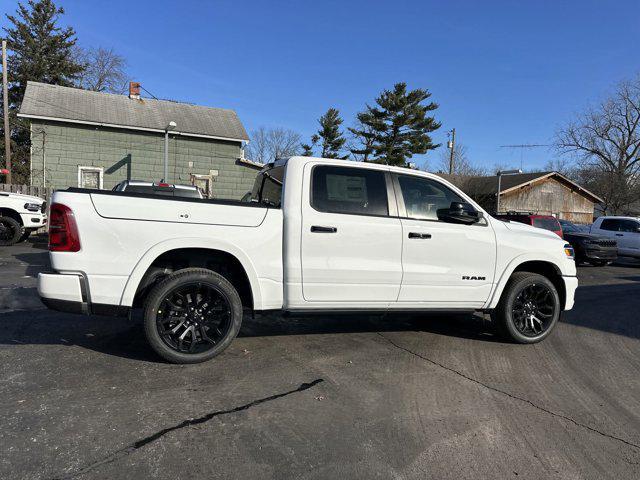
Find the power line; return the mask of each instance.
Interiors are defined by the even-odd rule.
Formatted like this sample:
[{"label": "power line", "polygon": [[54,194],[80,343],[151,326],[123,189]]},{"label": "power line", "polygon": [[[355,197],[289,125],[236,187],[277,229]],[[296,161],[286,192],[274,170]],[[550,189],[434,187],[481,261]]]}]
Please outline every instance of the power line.
[{"label": "power line", "polygon": [[500,148],[516,148],[520,149],[520,168],[522,171],[523,167],[523,153],[525,149],[528,149],[542,147],[548,147],[552,145],[548,144],[515,144],[513,145],[501,145]]}]

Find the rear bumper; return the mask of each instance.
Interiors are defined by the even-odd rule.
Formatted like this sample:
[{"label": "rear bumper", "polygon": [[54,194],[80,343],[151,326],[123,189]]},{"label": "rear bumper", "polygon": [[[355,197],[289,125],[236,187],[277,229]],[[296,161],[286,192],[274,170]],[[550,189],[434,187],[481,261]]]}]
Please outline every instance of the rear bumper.
[{"label": "rear bumper", "polygon": [[575,292],[578,286],[578,278],[574,276],[562,276],[565,288],[565,303],[564,310],[571,310],[574,304],[575,298]]},{"label": "rear bumper", "polygon": [[63,312],[89,315],[126,316],[131,308],[118,305],[93,303],[90,300],[88,285],[85,277],[78,274],[40,273],[38,276],[38,292],[42,302],[50,309]]}]

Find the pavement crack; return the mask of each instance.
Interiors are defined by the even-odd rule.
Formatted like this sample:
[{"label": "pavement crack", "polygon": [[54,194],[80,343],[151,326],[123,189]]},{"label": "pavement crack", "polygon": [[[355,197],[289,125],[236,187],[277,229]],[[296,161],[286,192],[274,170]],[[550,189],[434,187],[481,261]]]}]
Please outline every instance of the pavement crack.
[{"label": "pavement crack", "polygon": [[320,378],[307,383],[303,383],[294,389],[262,398],[253,401],[234,408],[224,410],[214,411],[200,417],[186,420],[173,426],[162,429],[150,435],[140,439],[125,446],[90,464],[80,468],[75,471],[60,476],[54,477],[50,480],[68,480],[90,472],[102,466],[113,462],[119,459],[127,456],[141,448],[146,446],[158,440],[167,434],[181,429],[205,423],[216,417],[245,411],[253,407],[297,393],[307,390],[324,381]]},{"label": "pavement crack", "polygon": [[381,337],[396,348],[419,358],[432,364],[433,365],[448,371],[466,380],[476,384],[486,389],[500,394],[509,398],[528,405],[542,412],[570,423],[576,426],[587,430],[609,439],[620,442],[637,450],[640,450],[640,445],[611,434],[602,431],[577,421],[569,416],[550,410],[527,399],[490,385],[484,383],[474,378],[451,367],[447,366],[424,355],[402,346],[380,332],[375,332]]}]

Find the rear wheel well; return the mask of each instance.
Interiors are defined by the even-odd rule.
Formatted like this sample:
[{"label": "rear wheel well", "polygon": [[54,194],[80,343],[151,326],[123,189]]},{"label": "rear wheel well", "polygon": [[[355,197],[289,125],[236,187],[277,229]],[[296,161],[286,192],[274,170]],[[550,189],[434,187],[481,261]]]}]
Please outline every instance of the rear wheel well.
[{"label": "rear wheel well", "polygon": [[0,216],[4,216],[7,217],[12,218],[17,221],[20,225],[24,225],[21,217],[19,213],[16,211],[12,209],[8,208],[0,208]]},{"label": "rear wheel well", "polygon": [[547,278],[552,282],[556,289],[560,298],[561,305],[563,310],[566,300],[566,294],[564,282],[561,274],[558,268],[553,263],[542,261],[528,261],[517,266],[513,273],[520,272],[530,272],[539,274]]},{"label": "rear wheel well", "polygon": [[218,250],[197,248],[185,248],[172,250],[165,252],[155,259],[144,274],[137,288],[133,303],[134,307],[142,306],[144,299],[152,288],[160,281],[168,275],[182,269],[195,267],[204,268],[216,272],[228,280],[237,290],[244,308],[253,309],[253,297],[250,283],[245,270],[239,260],[230,253]]}]

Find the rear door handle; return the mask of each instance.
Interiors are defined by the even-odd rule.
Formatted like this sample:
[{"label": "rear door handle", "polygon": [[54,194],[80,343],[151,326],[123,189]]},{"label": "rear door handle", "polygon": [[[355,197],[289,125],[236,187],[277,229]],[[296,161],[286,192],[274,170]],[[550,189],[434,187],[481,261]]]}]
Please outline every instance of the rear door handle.
[{"label": "rear door handle", "polygon": [[429,239],[431,238],[431,234],[425,233],[410,232],[408,235],[408,238],[413,239]]},{"label": "rear door handle", "polygon": [[316,226],[311,226],[311,232],[318,233],[334,233],[338,232],[336,227]]},{"label": "rear door handle", "polygon": [[615,236],[619,236],[620,237],[624,236],[624,235],[620,233],[616,233]]}]

